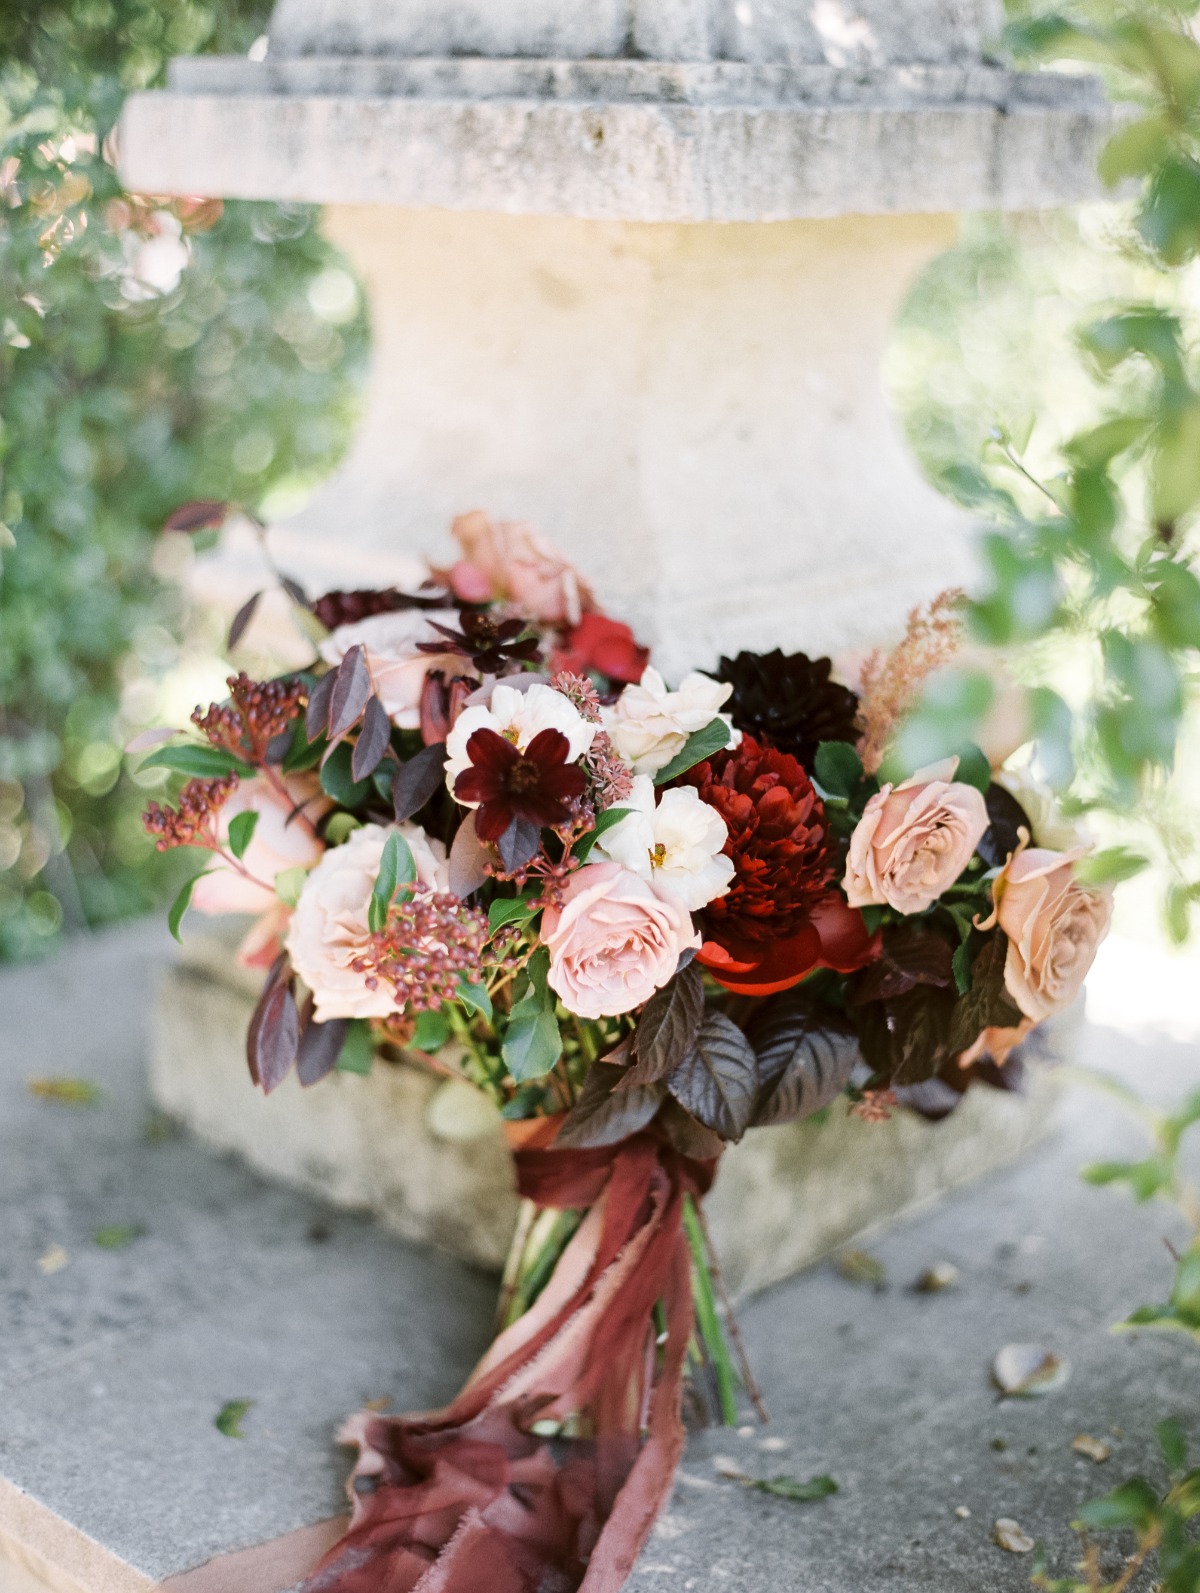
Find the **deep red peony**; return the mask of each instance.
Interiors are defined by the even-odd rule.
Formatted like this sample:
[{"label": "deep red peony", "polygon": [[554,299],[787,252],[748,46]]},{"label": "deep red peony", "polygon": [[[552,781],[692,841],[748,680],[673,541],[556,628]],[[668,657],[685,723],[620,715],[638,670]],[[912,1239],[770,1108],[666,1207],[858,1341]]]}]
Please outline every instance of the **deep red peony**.
[{"label": "deep red peony", "polygon": [[701,915],[705,941],[698,958],[721,983],[744,994],[763,995],[791,987],[821,965],[849,972],[872,959],[876,948],[860,913],[848,908],[836,892],[837,856],[822,805],[803,767],[794,757],[744,736],[740,746],[696,767],[683,777],[725,819],[730,834],[724,849],[737,870],[729,893],[711,904]]},{"label": "deep red peony", "polygon": [[478,804],[474,826],[481,841],[497,842],[515,819],[526,819],[540,827],[559,825],[570,819],[572,803],[584,795],[587,783],[583,769],[566,761],[570,750],[567,738],[555,728],[541,731],[523,752],[492,729],[482,728],[472,734],[466,745],[473,766],[459,774],[453,792],[462,801]]}]

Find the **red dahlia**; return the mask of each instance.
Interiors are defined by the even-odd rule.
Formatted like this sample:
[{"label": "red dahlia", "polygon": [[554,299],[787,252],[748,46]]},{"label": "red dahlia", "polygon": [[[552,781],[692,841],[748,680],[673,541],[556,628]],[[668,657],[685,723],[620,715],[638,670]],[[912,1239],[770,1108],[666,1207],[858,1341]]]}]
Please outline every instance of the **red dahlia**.
[{"label": "red dahlia", "polygon": [[523,752],[492,729],[482,728],[471,734],[466,749],[473,766],[458,775],[453,792],[461,801],[477,803],[475,828],[480,840],[496,843],[515,819],[526,819],[540,827],[560,825],[571,817],[571,806],[585,795],[587,781],[583,770],[567,760],[570,749],[568,740],[559,730],[547,729],[536,735]]},{"label": "red dahlia", "polygon": [[724,850],[737,869],[728,895],[711,903],[702,916],[706,942],[699,957],[723,983],[747,993],[765,994],[799,982],[817,966],[858,967],[874,952],[860,914],[848,908],[836,892],[837,855],[822,805],[804,769],[794,757],[744,736],[740,746],[694,768],[684,777],[725,820],[730,834]]}]

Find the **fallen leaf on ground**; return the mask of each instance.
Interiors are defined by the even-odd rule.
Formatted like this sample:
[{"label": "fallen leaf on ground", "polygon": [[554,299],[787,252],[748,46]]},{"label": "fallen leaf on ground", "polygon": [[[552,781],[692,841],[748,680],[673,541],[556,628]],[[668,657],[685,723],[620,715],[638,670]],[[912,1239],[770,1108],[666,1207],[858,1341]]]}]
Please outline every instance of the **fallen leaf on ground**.
[{"label": "fallen leaf on ground", "polygon": [[865,1251],[851,1249],[841,1252],[836,1259],[836,1267],[839,1275],[847,1281],[862,1286],[869,1286],[881,1291],[887,1287],[886,1270],[880,1261]]},{"label": "fallen leaf on ground", "polygon": [[831,1476],[821,1475],[804,1481],[785,1475],[769,1479],[747,1480],[749,1486],[758,1491],[797,1502],[812,1502],[831,1496],[839,1491],[838,1484]]},{"label": "fallen leaf on ground", "polygon": [[923,1293],[939,1293],[956,1286],[960,1276],[958,1268],[949,1262],[940,1262],[929,1268],[920,1275],[915,1284],[916,1291]]},{"label": "fallen leaf on ground", "polygon": [[1099,1464],[1108,1460],[1112,1454],[1112,1446],[1105,1441],[1086,1434],[1079,1434],[1073,1439],[1071,1447],[1073,1451]]},{"label": "fallen leaf on ground", "polygon": [[364,1408],[375,1413],[380,1413],[387,1410],[391,1403],[391,1399],[387,1396],[366,1400]]},{"label": "fallen leaf on ground", "polygon": [[36,1098],[74,1106],[86,1106],[96,1104],[101,1097],[101,1092],[96,1085],[86,1080],[64,1077],[34,1078],[28,1080],[27,1086],[31,1094]]},{"label": "fallen leaf on ground", "polygon": [[50,1276],[60,1271],[68,1265],[70,1258],[68,1252],[60,1245],[53,1245],[38,1259],[37,1266],[43,1275]]},{"label": "fallen leaf on ground", "polygon": [[145,1228],[137,1223],[127,1225],[113,1225],[100,1228],[93,1233],[93,1240],[98,1246],[107,1250],[121,1250],[145,1233]]},{"label": "fallen leaf on ground", "polygon": [[1031,1553],[1035,1546],[1034,1540],[1026,1534],[1017,1522],[1009,1518],[1000,1518],[994,1523],[992,1535],[993,1541],[997,1546],[1010,1553],[1021,1554]]},{"label": "fallen leaf on ground", "polygon": [[245,1436],[241,1429],[241,1422],[254,1404],[253,1400],[241,1399],[227,1402],[214,1419],[214,1424],[218,1431],[228,1438],[241,1439]]},{"label": "fallen leaf on ground", "polygon": [[1040,1397],[1060,1387],[1068,1380],[1070,1373],[1069,1362],[1040,1345],[1018,1343],[1005,1346],[996,1356],[992,1370],[993,1380],[1002,1393],[1010,1397],[1023,1398]]}]

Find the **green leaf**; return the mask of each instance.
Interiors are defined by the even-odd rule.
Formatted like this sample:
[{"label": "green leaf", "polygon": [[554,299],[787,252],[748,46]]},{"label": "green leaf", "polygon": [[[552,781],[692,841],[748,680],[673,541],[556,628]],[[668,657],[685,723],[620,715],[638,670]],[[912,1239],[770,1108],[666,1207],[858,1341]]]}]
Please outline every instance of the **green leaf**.
[{"label": "green leaf", "polygon": [[1175,1313],[1192,1328],[1200,1327],[1200,1244],[1182,1256],[1178,1264],[1170,1298],[1170,1304]]},{"label": "green leaf", "polygon": [[417,1016],[413,1037],[409,1042],[409,1048],[430,1055],[436,1054],[449,1040],[452,1032],[451,1024],[447,1016],[441,1011],[424,1011]]},{"label": "green leaf", "polygon": [[228,1438],[243,1439],[245,1435],[241,1429],[241,1422],[256,1402],[249,1399],[239,1399],[227,1402],[221,1409],[213,1421],[218,1431]]},{"label": "green leaf", "polygon": [[391,831],[385,844],[369,908],[369,927],[373,933],[384,929],[390,907],[398,889],[402,886],[414,883],[417,878],[416,864],[411,848],[404,836],[397,831]]},{"label": "green leaf", "polygon": [[959,763],[954,778],[957,782],[971,786],[986,795],[992,783],[992,773],[989,761],[981,749],[973,742],[965,745],[958,753]]},{"label": "green leaf", "polygon": [[1181,1425],[1176,1418],[1168,1418],[1156,1426],[1156,1434],[1160,1448],[1169,1470],[1173,1474],[1181,1473],[1186,1468],[1188,1455],[1188,1441]]},{"label": "green leaf", "polygon": [[1150,866],[1148,859],[1123,845],[1106,849],[1080,860],[1075,865],[1075,876],[1081,885],[1093,888],[1121,883],[1141,873]]},{"label": "green leaf", "polygon": [[464,974],[460,974],[457,981],[458,998],[465,1007],[490,1022],[493,1017],[493,1006],[487,990],[483,985],[469,982]]},{"label": "green leaf", "polygon": [[235,815],[229,823],[228,834],[229,849],[239,861],[243,858],[256,830],[260,816],[258,810],[246,810]]},{"label": "green leaf", "polygon": [[168,924],[172,936],[181,943],[181,928],[184,917],[191,903],[193,891],[199,880],[212,871],[206,869],[186,881],[169,909]]},{"label": "green leaf", "polygon": [[373,787],[370,780],[355,781],[351,768],[353,752],[352,743],[344,741],[336,746],[322,764],[320,772],[320,782],[324,792],[343,808],[354,809],[360,807],[371,794]]},{"label": "green leaf", "polygon": [[824,791],[834,795],[848,798],[852,796],[863,776],[863,766],[855,748],[846,742],[823,742],[818,747],[814,762],[814,770],[817,781]]},{"label": "green leaf", "polygon": [[731,732],[724,720],[717,718],[704,728],[692,734],[676,757],[654,776],[654,785],[660,786],[668,783],[729,745]]},{"label": "green leaf", "polygon": [[274,883],[275,893],[284,905],[294,908],[297,904],[308,878],[309,871],[303,867],[298,866],[281,872],[275,876]]},{"label": "green leaf", "polygon": [[839,1492],[839,1484],[829,1475],[820,1475],[804,1481],[785,1475],[769,1479],[752,1480],[749,1484],[756,1491],[797,1502],[814,1502],[831,1496]]},{"label": "green leaf", "polygon": [[187,777],[204,779],[219,778],[234,772],[244,776],[253,776],[253,768],[230,753],[216,747],[189,743],[182,745],[163,748],[147,757],[140,765],[140,771],[160,767]]},{"label": "green leaf", "polygon": [[354,831],[363,827],[362,821],[346,811],[339,811],[332,814],[325,827],[325,838],[330,845],[335,846],[343,844]]},{"label": "green leaf", "polygon": [[1079,1515],[1079,1524],[1091,1530],[1110,1530],[1128,1527],[1143,1529],[1152,1522],[1157,1512],[1159,1502],[1157,1493],[1144,1478],[1134,1478],[1104,1496],[1084,1506]]},{"label": "green leaf", "polygon": [[374,1040],[369,1023],[362,1019],[351,1022],[336,1065],[338,1071],[363,1076],[371,1074],[374,1057]]},{"label": "green leaf", "polygon": [[502,928],[510,924],[526,924],[535,914],[535,910],[524,896],[511,899],[498,899],[493,901],[489,909],[489,933],[493,936]]},{"label": "green leaf", "polygon": [[967,995],[971,988],[971,969],[972,959],[969,938],[964,938],[952,957],[952,970],[959,995]]},{"label": "green leaf", "polygon": [[557,1019],[553,1011],[542,1007],[527,1008],[521,1003],[511,1014],[502,1048],[503,1061],[516,1082],[526,1082],[543,1077],[553,1069],[562,1054],[563,1046]]},{"label": "green leaf", "polygon": [[1098,168],[1101,179],[1107,186],[1112,187],[1131,177],[1144,176],[1163,160],[1170,148],[1171,128],[1169,118],[1158,113],[1127,124],[1110,137],[1100,154]]},{"label": "green leaf", "polygon": [[604,834],[627,817],[633,810],[623,807],[614,807],[606,810],[597,816],[595,827],[576,844],[573,854],[582,862],[586,860],[594,847]]},{"label": "green leaf", "polygon": [[95,1230],[92,1237],[95,1244],[105,1250],[114,1251],[123,1249],[146,1232],[145,1228],[137,1223],[127,1225],[112,1225]]}]

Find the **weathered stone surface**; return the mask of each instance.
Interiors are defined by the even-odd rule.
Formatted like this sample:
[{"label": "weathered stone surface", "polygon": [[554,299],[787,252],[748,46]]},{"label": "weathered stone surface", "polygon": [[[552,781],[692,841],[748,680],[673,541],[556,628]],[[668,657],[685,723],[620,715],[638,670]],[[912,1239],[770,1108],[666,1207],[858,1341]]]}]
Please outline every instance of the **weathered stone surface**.
[{"label": "weathered stone surface", "polygon": [[[258,1170],[346,1208],[371,1211],[395,1231],[496,1269],[502,1265],[517,1214],[511,1167],[498,1123],[467,1142],[438,1135],[429,1114],[440,1083],[423,1068],[377,1064],[370,1077],[338,1075],[307,1091],[290,1079],[267,1100],[250,1087],[242,1040],[260,981],[232,963],[229,940],[192,930],[183,962],[164,977],[156,1007],[151,1067],[153,1096],[159,1105],[217,1150],[236,1152]],[[1012,1160],[1048,1130],[1055,1087],[1050,1076],[1034,1071],[1030,1097],[975,1090],[948,1124],[933,1126],[905,1113],[882,1125],[864,1125],[839,1102],[825,1122],[754,1131],[727,1152],[708,1210],[728,1283],[736,1293],[754,1291],[786,1277],[852,1238]]]},{"label": "weathered stone surface", "polygon": [[792,65],[856,58],[868,63],[977,60],[998,32],[1004,16],[996,0],[859,0],[850,8],[838,2],[794,4],[784,0],[596,0],[564,5],[561,0],[520,0],[519,5],[491,0],[341,0],[279,0],[271,24],[271,50],[283,55],[566,57],[647,57],[654,60],[780,62]]},{"label": "weathered stone surface", "polygon": [[[145,1028],[152,981],[167,944],[158,925],[73,947],[51,965],[0,972],[0,1211],[0,1591],[11,1593],[146,1593],[158,1579],[337,1513],[346,1459],[331,1442],[338,1422],[364,1399],[390,1396],[396,1410],[446,1398],[489,1338],[492,1289],[486,1278],[398,1243],[379,1228],[278,1190],[183,1139],[146,1139]],[[1176,1337],[1117,1338],[1107,1328],[1138,1303],[1163,1297],[1171,1265],[1161,1242],[1184,1237],[1171,1213],[1081,1186],[1076,1169],[1088,1159],[1136,1154],[1142,1141],[1097,1093],[1072,1095],[1063,1134],[1002,1179],[993,1178],[877,1241],[889,1287],[875,1294],[821,1267],[747,1304],[742,1326],[773,1419],[769,1428],[693,1436],[673,1502],[636,1569],[629,1593],[1011,1593],[1027,1588],[1029,1565],[990,1543],[991,1522],[1006,1515],[1046,1542],[1062,1575],[1075,1555],[1068,1524],[1082,1502],[1141,1469],[1160,1476],[1151,1429],[1167,1413],[1179,1414],[1195,1442],[1194,1346]],[[1175,1099],[1200,1078],[1191,973],[1176,968],[1172,1012],[1192,1013],[1189,1044],[1088,1029],[1083,1056],[1157,1099]],[[998,1403],[987,1370],[1004,1343],[1034,1340],[1068,1357],[1075,1370],[1065,1389],[1041,1401]],[[817,1506],[796,1506],[719,1479],[713,1460],[721,1455],[755,1475],[833,1473],[842,1491]],[[75,1110],[31,1097],[28,1078],[66,1073],[90,1079],[105,1091],[97,1108]],[[108,1222],[142,1222],[147,1234],[121,1251],[100,1250],[90,1236]],[[281,1593],[290,1581],[252,1578],[232,1569],[204,1593]],[[241,1442],[222,1437],[211,1424],[223,1402],[253,1398]],[[908,1286],[931,1264],[956,1264],[959,1286],[938,1295],[915,1294]],[[1070,1450],[1077,1432],[1109,1438],[1115,1457],[1101,1468]],[[57,1243],[69,1264],[48,1275],[36,1263]],[[1119,961],[1104,970],[1109,1007],[1123,973]],[[26,1570],[11,1569],[18,1525]],[[1131,1004],[1146,971],[1139,965],[1125,992]]]}]

